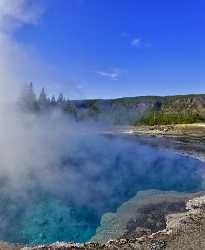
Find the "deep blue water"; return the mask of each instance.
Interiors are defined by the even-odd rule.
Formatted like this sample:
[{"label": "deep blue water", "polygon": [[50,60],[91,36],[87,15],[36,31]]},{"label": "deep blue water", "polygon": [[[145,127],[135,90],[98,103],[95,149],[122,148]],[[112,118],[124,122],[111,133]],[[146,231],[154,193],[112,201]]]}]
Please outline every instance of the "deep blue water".
[{"label": "deep blue water", "polygon": [[27,176],[27,185],[22,185],[21,194],[7,192],[5,188],[7,179],[1,178],[0,201],[0,239],[9,241],[29,244],[40,243],[48,243],[58,241],[67,241],[84,242],[90,239],[95,233],[96,227],[99,225],[101,217],[104,213],[114,211],[123,203],[135,195],[137,191],[142,190],[154,189],[187,192],[194,192],[202,189],[202,183],[201,172],[205,165],[199,161],[186,157],[182,157],[170,151],[164,151],[141,145],[136,142],[125,139],[119,139],[100,137],[83,137],[72,143],[69,142],[68,152],[63,159],[59,159],[59,164],[48,173],[55,173],[54,181],[47,184],[47,176],[45,176],[45,182],[37,178],[33,173]]}]

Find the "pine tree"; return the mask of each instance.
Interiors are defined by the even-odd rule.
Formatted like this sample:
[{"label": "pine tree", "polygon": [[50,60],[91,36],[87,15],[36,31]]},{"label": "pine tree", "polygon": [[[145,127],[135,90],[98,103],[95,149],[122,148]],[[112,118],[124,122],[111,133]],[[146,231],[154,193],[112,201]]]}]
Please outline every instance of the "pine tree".
[{"label": "pine tree", "polygon": [[60,93],[57,99],[57,104],[61,105],[65,103],[65,101],[64,97],[62,93]]},{"label": "pine tree", "polygon": [[44,88],[43,87],[39,96],[38,102],[39,106],[41,109],[45,109],[48,108],[49,104],[49,99],[48,99]]},{"label": "pine tree", "polygon": [[55,107],[57,103],[56,100],[55,96],[52,96],[50,103],[52,107]]},{"label": "pine tree", "polygon": [[25,86],[22,91],[20,99],[20,105],[23,110],[30,111],[36,111],[38,107],[37,108],[37,103],[36,96],[34,91],[32,82],[29,84],[25,85]]}]

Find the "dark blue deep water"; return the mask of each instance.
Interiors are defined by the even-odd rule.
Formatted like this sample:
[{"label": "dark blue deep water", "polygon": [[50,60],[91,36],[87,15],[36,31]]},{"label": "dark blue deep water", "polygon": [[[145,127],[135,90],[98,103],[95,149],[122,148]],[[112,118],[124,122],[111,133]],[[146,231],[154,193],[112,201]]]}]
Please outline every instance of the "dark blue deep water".
[{"label": "dark blue deep water", "polygon": [[[201,176],[201,172],[205,165],[199,161],[186,157],[182,157],[170,151],[164,151],[141,145],[136,141],[125,139],[121,139],[89,136],[69,141],[67,153],[63,159],[58,159],[56,166],[52,166],[48,173],[43,176],[41,172],[35,173],[30,173],[27,177],[26,185],[22,185],[21,189],[16,192],[9,192],[5,187],[7,184],[7,178],[1,178],[0,195],[0,239],[14,242],[31,244],[38,243],[48,243],[58,241],[67,241],[84,242],[90,239],[95,233],[96,227],[99,225],[101,217],[104,213],[114,211],[124,202],[131,198],[140,190],[147,190],[151,189],[168,190],[183,192],[193,192],[201,190],[203,181]],[[44,178],[37,178],[38,175]]]}]

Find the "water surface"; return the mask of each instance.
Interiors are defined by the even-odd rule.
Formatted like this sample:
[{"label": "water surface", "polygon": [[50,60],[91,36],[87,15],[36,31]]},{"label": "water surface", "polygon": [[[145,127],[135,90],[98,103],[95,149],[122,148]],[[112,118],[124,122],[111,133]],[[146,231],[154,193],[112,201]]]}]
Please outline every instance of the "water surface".
[{"label": "water surface", "polygon": [[90,239],[95,233],[96,229],[100,222],[101,217],[104,213],[114,211],[124,202],[131,198],[140,190],[158,189],[160,190],[186,192],[195,192],[203,189],[203,181],[201,174],[205,166],[202,162],[186,157],[180,156],[171,151],[155,149],[148,146],[140,145],[137,141],[126,139],[112,138],[108,138],[101,136],[83,136],[77,140],[69,141],[67,153],[52,169],[53,176],[43,176],[39,177],[42,173],[30,173],[27,177],[26,183],[16,192],[11,192],[6,189],[7,183],[7,178],[1,180],[0,213],[0,232],[1,240],[30,244],[43,243],[48,243],[58,241],[63,241],[84,242]]}]

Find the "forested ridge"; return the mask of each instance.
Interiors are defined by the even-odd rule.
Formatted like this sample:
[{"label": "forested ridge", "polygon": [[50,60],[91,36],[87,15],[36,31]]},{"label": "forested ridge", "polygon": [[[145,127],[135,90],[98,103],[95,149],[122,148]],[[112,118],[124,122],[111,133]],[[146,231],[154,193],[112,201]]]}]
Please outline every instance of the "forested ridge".
[{"label": "forested ridge", "polygon": [[24,111],[41,112],[47,112],[58,108],[78,121],[89,120],[108,122],[118,125],[124,124],[129,125],[140,125],[175,124],[186,123],[205,122],[205,94],[166,96],[150,96],[128,97],[113,99],[73,100],[66,98],[61,92],[57,97],[53,96],[49,97],[43,87],[38,97],[35,93],[32,82],[31,84],[26,85],[22,91],[18,104]]}]

